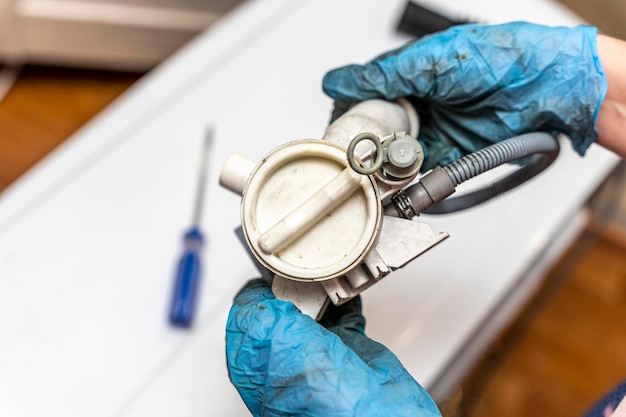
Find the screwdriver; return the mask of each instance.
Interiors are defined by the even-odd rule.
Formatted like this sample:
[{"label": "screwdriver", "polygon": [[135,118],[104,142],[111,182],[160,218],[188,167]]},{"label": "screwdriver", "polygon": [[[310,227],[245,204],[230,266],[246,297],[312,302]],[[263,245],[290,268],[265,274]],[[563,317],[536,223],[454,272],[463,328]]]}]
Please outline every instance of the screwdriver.
[{"label": "screwdriver", "polygon": [[169,314],[169,321],[172,326],[186,328],[191,327],[195,313],[202,270],[200,255],[205,239],[200,227],[210,155],[210,151],[212,146],[214,129],[210,126],[206,131],[202,151],[202,155],[192,221],[192,225],[184,234],[183,241],[184,249],[177,265],[175,280]]}]

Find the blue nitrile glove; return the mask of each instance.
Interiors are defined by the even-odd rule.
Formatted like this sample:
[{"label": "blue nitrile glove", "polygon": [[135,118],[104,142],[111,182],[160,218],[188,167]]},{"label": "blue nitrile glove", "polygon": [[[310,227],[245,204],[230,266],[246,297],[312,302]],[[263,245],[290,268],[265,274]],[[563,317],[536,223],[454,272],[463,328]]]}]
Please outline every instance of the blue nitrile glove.
[{"label": "blue nitrile glove", "polygon": [[342,307],[331,307],[320,324],[297,309],[293,303],[276,299],[267,285],[259,279],[248,284],[236,297],[228,318],[226,333],[227,362],[230,379],[254,416],[407,416],[420,417],[441,416],[431,397],[408,373],[394,354],[382,345],[364,335],[365,320],[361,314],[360,298],[356,298]]},{"label": "blue nitrile glove", "polygon": [[421,118],[421,130],[418,138],[424,147],[426,155],[425,169],[447,164],[466,154],[507,138],[532,131],[567,134],[576,150],[581,156],[597,137],[595,124],[599,107],[606,93],[607,83],[596,50],[597,28],[586,26],[570,28],[545,26],[521,22],[497,25],[462,25],[422,38],[399,49],[384,54],[365,65],[350,65],[330,71],[323,80],[323,89],[335,102],[334,119],[352,103],[374,98],[394,99],[407,96],[416,105]]}]

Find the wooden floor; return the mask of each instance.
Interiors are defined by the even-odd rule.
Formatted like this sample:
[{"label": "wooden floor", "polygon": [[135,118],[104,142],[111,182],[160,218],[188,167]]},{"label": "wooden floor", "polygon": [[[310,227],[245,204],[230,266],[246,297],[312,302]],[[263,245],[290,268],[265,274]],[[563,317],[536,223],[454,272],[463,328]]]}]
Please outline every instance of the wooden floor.
[{"label": "wooden floor", "polygon": [[587,231],[546,279],[547,284],[536,297],[529,307],[502,337],[494,343],[482,362],[467,379],[459,394],[463,396],[460,407],[452,407],[445,417],[460,416],[480,417],[503,416],[513,417],[532,416],[573,417],[582,415],[595,401],[626,377],[626,249],[623,230],[614,231],[606,230],[598,237],[594,231]]},{"label": "wooden floor", "polygon": [[[579,416],[597,398],[626,376],[626,241],[623,227],[617,222],[599,234],[592,227],[574,246],[572,251],[545,281],[563,283],[555,286],[546,286],[516,323],[495,343],[461,388],[455,402],[444,407],[444,417],[462,416],[477,417]],[[25,67],[17,83],[0,105],[0,192],[122,93],[139,78],[140,74],[132,74],[38,67]],[[597,16],[598,3],[568,0],[573,6],[583,10],[592,9],[591,17],[608,28],[605,32],[617,35],[626,25],[614,23],[622,17],[623,2],[606,3],[616,9],[610,17]],[[616,219],[626,213],[626,203],[621,203]]]},{"label": "wooden floor", "polygon": [[621,0],[597,0],[593,1],[585,0],[557,0],[561,3],[583,18],[587,23],[595,26],[603,33],[623,39],[626,39],[626,3]]},{"label": "wooden floor", "polygon": [[19,73],[17,82],[0,103],[0,193],[4,189],[34,164],[62,142],[130,86],[139,78],[139,74],[44,67],[26,66]]}]

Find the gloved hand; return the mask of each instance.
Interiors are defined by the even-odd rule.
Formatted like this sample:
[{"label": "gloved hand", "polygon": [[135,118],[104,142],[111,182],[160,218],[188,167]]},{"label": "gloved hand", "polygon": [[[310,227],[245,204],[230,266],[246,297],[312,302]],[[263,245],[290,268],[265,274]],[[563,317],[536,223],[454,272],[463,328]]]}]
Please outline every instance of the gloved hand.
[{"label": "gloved hand", "polygon": [[416,106],[421,117],[421,130],[418,138],[426,152],[425,169],[447,164],[464,155],[506,138],[532,131],[560,132],[569,136],[575,150],[582,155],[598,136],[595,127],[598,110],[606,93],[607,83],[596,49],[597,28],[585,26],[572,28],[544,26],[521,22],[498,25],[462,25],[422,38],[399,49],[384,54],[365,65],[350,65],[330,71],[323,79],[323,89],[335,102],[334,120],[352,103],[374,98],[394,99],[407,96]]},{"label": "gloved hand", "polygon": [[331,307],[320,324],[298,310],[293,303],[275,299],[268,286],[261,279],[250,282],[236,297],[228,318],[226,333],[226,348],[229,377],[254,416],[405,416],[421,417],[441,416],[431,397],[407,372],[393,353],[364,334],[365,321],[361,313],[360,299],[356,298],[340,307]]}]

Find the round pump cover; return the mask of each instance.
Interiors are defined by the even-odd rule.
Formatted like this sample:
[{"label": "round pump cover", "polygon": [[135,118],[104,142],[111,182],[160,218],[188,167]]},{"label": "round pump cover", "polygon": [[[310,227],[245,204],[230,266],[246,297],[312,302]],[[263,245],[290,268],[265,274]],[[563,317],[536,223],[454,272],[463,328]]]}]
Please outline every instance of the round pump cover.
[{"label": "round pump cover", "polygon": [[301,140],[288,143],[272,151],[254,169],[247,182],[242,201],[242,226],[250,248],[261,263],[276,274],[291,279],[301,281],[319,281],[335,278],[346,273],[359,264],[374,244],[382,217],[382,210],[377,185],[372,177],[356,173],[349,167],[345,149],[323,140]]}]

